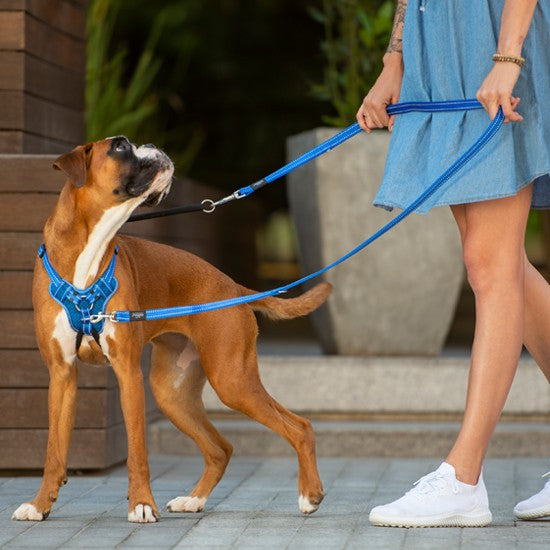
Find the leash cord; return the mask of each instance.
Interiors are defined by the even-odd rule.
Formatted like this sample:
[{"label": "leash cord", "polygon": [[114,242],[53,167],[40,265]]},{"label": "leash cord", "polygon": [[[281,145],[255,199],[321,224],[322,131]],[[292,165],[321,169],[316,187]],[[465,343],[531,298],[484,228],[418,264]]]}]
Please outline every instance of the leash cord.
[{"label": "leash cord", "polygon": [[[197,212],[212,213],[217,207],[246,197],[264,186],[281,178],[292,171],[334,148],[363,131],[357,122],[356,122],[314,148],[293,160],[274,172],[252,184],[238,189],[231,194],[217,201],[205,199],[200,203],[175,207],[158,211],[149,212],[132,215],[126,223],[186,213]],[[481,104],[475,99],[468,99],[464,100],[454,100],[435,102],[405,102],[386,106],[387,115],[402,114],[413,112],[443,112],[473,110],[482,108]]]},{"label": "leash cord", "polygon": [[[500,129],[504,120],[503,108],[499,108],[497,115],[473,145],[464,153],[409,205],[402,212],[348,253],[321,269],[288,284],[275,289],[250,295],[231,298],[209,303],[134,311],[119,311],[94,316],[94,322],[107,318],[115,322],[126,322],[164,319],[201,313],[248,303],[281,294],[328,271],[358,253],[391,229],[420,206],[483,149]],[[431,112],[469,110],[483,108],[476,100],[467,100],[431,103],[405,103],[388,106],[388,113],[397,114],[414,111]],[[269,176],[275,179],[323,153],[314,154],[321,146],[325,151],[336,146],[334,139],[345,134],[339,143],[360,132],[353,125],[329,140]]]}]

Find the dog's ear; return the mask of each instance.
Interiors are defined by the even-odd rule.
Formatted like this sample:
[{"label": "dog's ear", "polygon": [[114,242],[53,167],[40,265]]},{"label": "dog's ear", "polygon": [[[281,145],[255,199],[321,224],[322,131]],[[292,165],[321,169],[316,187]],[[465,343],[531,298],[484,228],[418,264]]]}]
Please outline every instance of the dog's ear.
[{"label": "dog's ear", "polygon": [[62,155],[56,159],[53,165],[54,169],[62,171],[66,173],[72,183],[76,187],[81,187],[85,184],[87,168],[87,157],[93,145],[91,142],[77,147],[70,152]]}]

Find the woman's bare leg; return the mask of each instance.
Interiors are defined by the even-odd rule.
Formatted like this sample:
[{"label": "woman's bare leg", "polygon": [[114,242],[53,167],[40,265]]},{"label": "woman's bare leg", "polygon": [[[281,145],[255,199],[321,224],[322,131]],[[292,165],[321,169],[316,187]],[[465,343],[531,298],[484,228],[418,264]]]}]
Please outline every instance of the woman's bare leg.
[{"label": "woman's bare leg", "polygon": [[550,285],[525,256],[525,319],[524,344],[546,377],[550,382]]},{"label": "woman's bare leg", "polygon": [[[525,254],[525,315],[524,344],[550,383],[550,286],[546,280],[530,262]],[[465,204],[451,207],[460,232],[461,238],[464,244],[466,229]]]},{"label": "woman's bare leg", "polygon": [[465,414],[459,435],[446,461],[455,467],[457,478],[465,483],[476,484],[489,441],[501,413],[516,370],[523,341],[525,318],[524,308],[525,296],[525,260],[524,245],[525,229],[531,201],[532,189],[531,184],[513,197],[462,205],[453,209],[463,240],[464,260],[476,301],[476,325],[473,345]]}]

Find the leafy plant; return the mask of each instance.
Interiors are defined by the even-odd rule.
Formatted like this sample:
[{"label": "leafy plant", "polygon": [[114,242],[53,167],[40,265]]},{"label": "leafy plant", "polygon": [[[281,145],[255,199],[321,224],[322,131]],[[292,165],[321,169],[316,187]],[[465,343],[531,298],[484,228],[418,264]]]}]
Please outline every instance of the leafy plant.
[{"label": "leafy plant", "polygon": [[323,0],[322,9],[310,8],[311,16],[325,27],[325,35],[320,47],[326,59],[323,82],[312,87],[312,93],[317,98],[330,101],[336,112],[336,116],[323,116],[324,122],[337,126],[346,126],[355,120],[355,114],[363,98],[376,79],[380,71],[382,59],[390,38],[393,20],[394,2],[390,0],[379,1],[376,7],[372,8],[373,0]]},{"label": "leafy plant", "polygon": [[[88,140],[97,140],[106,136],[124,134],[134,141],[152,141],[164,148],[169,148],[162,123],[157,115],[162,101],[176,103],[182,100],[173,93],[169,98],[162,96],[155,84],[163,63],[163,59],[155,52],[160,41],[170,36],[169,29],[177,29],[180,33],[190,10],[178,3],[168,4],[157,10],[148,27],[148,33],[143,41],[143,46],[132,44],[131,50],[121,42],[116,33],[116,23],[122,9],[127,8],[128,0],[92,0],[89,5],[87,24],[86,107],[86,130]],[[200,149],[203,134],[199,129],[187,130],[190,137],[186,146],[171,154],[180,173],[188,168]],[[194,47],[193,42],[183,44],[178,53],[182,56],[190,56]]]},{"label": "leafy plant", "polygon": [[86,78],[86,112],[87,133],[90,140],[100,139],[106,135],[114,135],[125,133],[134,136],[139,130],[156,111],[157,105],[155,96],[151,90],[151,86],[162,62],[154,57],[153,51],[161,29],[161,20],[157,19],[127,85],[125,79],[127,49],[120,49],[111,57],[109,49],[113,39],[113,29],[117,14],[120,9],[120,2],[113,2],[109,0],[94,0],[90,6],[88,21],[87,63]]}]

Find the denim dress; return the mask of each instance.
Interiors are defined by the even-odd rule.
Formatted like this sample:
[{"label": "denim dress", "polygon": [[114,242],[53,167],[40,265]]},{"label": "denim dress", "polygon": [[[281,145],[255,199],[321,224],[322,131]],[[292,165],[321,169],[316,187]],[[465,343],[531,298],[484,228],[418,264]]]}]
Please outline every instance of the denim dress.
[{"label": "denim dress", "polygon": [[[534,181],[532,208],[550,208],[550,0],[539,0],[522,52],[526,60],[513,93],[522,100],[516,110],[525,118],[522,122],[505,124],[483,151],[454,176],[416,211],[425,213],[435,206],[467,203],[515,195],[523,187]],[[474,98],[478,89],[493,65],[492,56],[496,51],[504,0],[409,0],[405,16],[403,39],[404,76],[399,101],[435,101]],[[389,209],[407,207],[418,195],[475,142],[490,123],[489,115],[483,110],[463,112],[437,113],[410,113],[396,116],[383,179],[374,201],[374,205]]]}]

